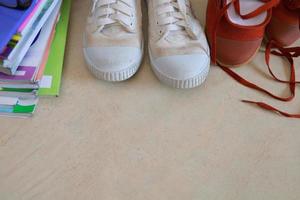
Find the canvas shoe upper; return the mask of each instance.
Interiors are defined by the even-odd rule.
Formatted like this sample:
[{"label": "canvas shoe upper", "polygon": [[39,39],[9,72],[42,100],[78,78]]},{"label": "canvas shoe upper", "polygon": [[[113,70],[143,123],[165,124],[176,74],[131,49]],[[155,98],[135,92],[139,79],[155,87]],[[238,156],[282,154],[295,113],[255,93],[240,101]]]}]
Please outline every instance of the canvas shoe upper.
[{"label": "canvas shoe upper", "polygon": [[192,14],[190,3],[186,0],[149,0],[148,3],[149,27],[149,51],[151,63],[153,70],[160,80],[169,85],[178,88],[191,88],[200,85],[205,79],[208,73],[210,64],[209,49],[205,35],[199,23]]},{"label": "canvas shoe upper", "polygon": [[[300,47],[282,47],[292,43],[299,38],[299,12],[296,11],[300,6],[299,0],[261,0],[257,1],[241,0],[209,0],[207,11],[207,25],[206,29],[211,47],[212,62],[217,62],[221,69],[238,82],[244,86],[262,93],[282,102],[288,102],[294,99],[296,95],[296,85],[300,83],[296,78],[294,58],[300,57]],[[265,59],[268,70],[272,78],[278,82],[287,84],[291,93],[287,96],[278,95],[244,78],[237,73],[229,66],[237,66],[250,61],[260,47],[265,31],[267,26],[267,35],[268,41],[265,48]],[[289,67],[290,71],[289,80],[285,80],[280,78],[273,72],[270,60],[272,54],[284,58],[289,62]],[[261,101],[245,100],[241,102],[252,104],[264,109],[286,117],[295,118],[300,118],[300,114],[289,113],[281,110],[267,103]],[[287,67],[285,63],[284,67]]]},{"label": "canvas shoe upper", "polygon": [[211,49],[212,62],[215,64],[217,63],[223,66],[237,67],[250,62],[260,48],[263,38],[265,32],[265,28],[269,22],[272,16],[272,8],[278,4],[279,0],[260,0],[256,1],[242,0],[224,0],[220,1],[212,0],[208,0],[206,23],[206,31]]},{"label": "canvas shoe upper", "polygon": [[271,20],[266,29],[266,35],[268,39],[268,40],[272,40],[276,41],[279,45],[284,47],[292,45],[295,42],[300,38],[300,1],[298,0],[282,0],[279,5],[275,8],[273,9],[272,16]]},{"label": "canvas shoe upper", "polygon": [[143,53],[142,19],[141,6],[140,0],[93,0],[91,12],[88,17],[86,29],[84,36],[84,53],[86,61],[90,69],[98,78],[110,81],[121,81],[129,78],[136,73],[141,62]]}]

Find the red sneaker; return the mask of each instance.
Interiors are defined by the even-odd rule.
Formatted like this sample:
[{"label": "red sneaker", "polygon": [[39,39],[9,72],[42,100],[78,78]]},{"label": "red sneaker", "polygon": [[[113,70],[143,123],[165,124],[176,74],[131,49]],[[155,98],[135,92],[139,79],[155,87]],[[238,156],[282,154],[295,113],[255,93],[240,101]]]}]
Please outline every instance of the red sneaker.
[{"label": "red sneaker", "polygon": [[206,24],[206,32],[211,48],[211,52],[212,62],[221,64],[223,66],[239,66],[248,62],[251,60],[259,49],[265,33],[265,29],[272,16],[272,8],[278,4],[280,0],[262,0],[258,1],[240,0],[209,0],[208,2]]},{"label": "red sneaker", "polygon": [[274,8],[273,11],[272,18],[266,30],[266,35],[268,40],[272,40],[276,41],[276,43],[282,46],[289,46],[291,45],[300,38],[300,0],[282,0],[278,7]]},{"label": "red sneaker", "polygon": [[[289,45],[299,38],[298,33],[300,32],[295,33],[296,22],[295,18],[287,22],[293,21],[293,23],[285,23],[293,27],[291,32],[291,29],[286,30],[287,25],[282,28],[284,21],[280,22],[276,22],[276,17],[280,15],[279,19],[287,21],[286,15],[282,14],[283,10],[282,6],[290,10],[299,9],[300,0],[282,0],[282,2],[278,0],[262,0],[259,6],[258,1],[236,0],[209,0],[207,12],[207,24],[206,31],[211,47],[212,62],[218,64],[223,71],[240,83],[246,87],[259,91],[275,99],[286,102],[291,101],[295,96],[295,90],[296,84],[300,84],[296,79],[294,61],[293,59],[300,56],[300,47],[288,48],[284,48],[283,45]],[[282,97],[274,94],[263,88],[243,78],[227,66],[236,66],[248,62],[255,54],[260,47],[267,23],[272,19],[272,23],[267,27],[269,32],[268,36],[270,40],[267,45],[266,49],[265,58],[271,76],[277,81],[288,84],[290,91],[290,95],[286,97]],[[286,58],[290,64],[290,75],[289,80],[282,80],[276,77],[270,66],[270,58],[271,54]],[[254,104],[262,108],[282,115],[286,117],[296,118],[300,118],[300,114],[291,114],[280,110],[266,103],[262,102],[243,100],[246,103]],[[273,18],[272,16],[272,9],[277,10]],[[298,13],[298,23],[297,32],[299,29],[299,10]],[[276,9],[273,8],[279,3],[281,3]]]}]

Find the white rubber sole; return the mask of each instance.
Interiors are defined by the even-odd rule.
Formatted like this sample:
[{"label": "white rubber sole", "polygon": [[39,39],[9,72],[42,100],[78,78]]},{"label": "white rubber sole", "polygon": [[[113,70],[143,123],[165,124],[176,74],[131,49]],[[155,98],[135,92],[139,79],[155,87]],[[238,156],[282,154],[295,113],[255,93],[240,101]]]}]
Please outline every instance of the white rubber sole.
[{"label": "white rubber sole", "polygon": [[202,72],[195,76],[188,79],[180,80],[176,80],[178,79],[171,78],[166,75],[158,70],[158,69],[152,61],[152,57],[149,48],[149,55],[151,67],[154,73],[161,82],[171,87],[181,89],[189,89],[194,88],[201,85],[206,79],[208,75],[210,67],[209,68],[209,63],[208,65]]},{"label": "white rubber sole", "polygon": [[88,68],[95,77],[102,80],[113,82],[117,82],[124,81],[130,78],[134,75],[135,75],[138,70],[143,58],[143,54],[142,56],[137,62],[132,64],[132,65],[127,67],[124,69],[120,71],[101,71],[97,66],[97,64],[93,63],[89,58],[84,48],[83,51],[84,55]]}]

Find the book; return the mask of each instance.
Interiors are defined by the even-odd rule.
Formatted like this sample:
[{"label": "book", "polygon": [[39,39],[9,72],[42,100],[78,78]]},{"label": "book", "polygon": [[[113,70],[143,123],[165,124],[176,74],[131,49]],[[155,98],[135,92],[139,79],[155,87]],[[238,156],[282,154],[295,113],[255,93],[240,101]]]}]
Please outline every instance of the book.
[{"label": "book", "polygon": [[37,93],[39,86],[39,82],[42,78],[43,72],[44,71],[52,41],[53,41],[55,33],[55,27],[57,23],[60,13],[61,0],[57,0],[58,3],[55,6],[52,12],[48,17],[45,23],[31,45],[21,63],[22,65],[17,68],[15,75],[9,75],[0,73],[0,115],[9,116],[27,117],[33,114],[37,105],[38,99]]},{"label": "book", "polygon": [[23,116],[25,117],[32,116],[36,108],[36,106],[38,102],[38,98],[28,98],[8,97],[1,97],[0,95],[0,115],[5,116]]},{"label": "book", "polygon": [[37,90],[35,89],[23,89],[15,88],[17,89],[13,88],[0,88],[0,96],[7,97],[12,97],[29,98],[33,98],[37,96]]},{"label": "book", "polygon": [[9,55],[7,59],[3,60],[2,65],[0,62],[0,72],[11,75],[14,75],[17,70],[17,68],[21,62],[29,48],[32,43],[50,15],[61,0],[45,0],[47,1],[41,12],[31,27],[30,31],[25,35],[23,36],[16,46]]},{"label": "book", "polygon": [[[36,14],[32,14],[28,16],[21,26],[25,23],[24,27],[19,27],[18,32],[23,32],[25,35],[17,34],[14,35],[6,46],[10,48],[3,60],[3,52],[0,56],[0,67],[9,62],[9,64],[15,64],[16,60],[21,59],[20,65],[16,67],[14,72],[10,67],[9,69],[12,74],[0,73],[0,115],[9,116],[25,117],[32,116],[36,108],[38,102],[39,96],[59,96],[62,73],[68,26],[71,2],[73,0],[36,0],[38,4],[35,6],[42,5],[42,1],[46,2],[34,23],[30,23]],[[18,57],[23,53],[24,50],[25,54],[22,59]],[[37,13],[39,11],[35,10],[33,12]],[[29,25],[31,28],[27,29]],[[26,46],[27,50],[23,47]],[[27,34],[26,30],[29,30]],[[45,22],[40,21],[45,20]]]},{"label": "book", "polygon": [[69,18],[71,5],[71,0],[64,0],[62,4],[61,11],[60,19],[56,27],[56,31],[53,42],[51,46],[50,52],[43,77],[41,81],[40,89],[38,91],[38,96],[58,96],[60,91],[61,80],[64,60],[64,55],[67,38]]},{"label": "book", "polygon": [[15,34],[16,34],[18,29],[27,17],[31,13],[35,6],[37,1],[35,1],[37,0],[33,1],[30,7],[25,10],[22,10],[10,8],[2,6],[0,6],[0,20],[1,18],[0,25],[0,51],[1,53],[4,48],[9,42],[13,36]]},{"label": "book", "polygon": [[34,8],[30,14],[27,17],[19,28],[18,31],[12,38],[6,46],[0,55],[0,58],[2,62],[9,57],[9,56],[13,51],[15,47],[17,47],[18,42],[21,40],[22,36],[27,34],[29,30],[30,30],[33,23],[39,15],[39,14],[45,5],[45,3],[48,1],[44,0],[37,0],[37,3],[36,3]]},{"label": "book", "polygon": [[46,1],[40,0],[38,0],[33,10],[32,11],[23,22],[19,28],[18,29],[18,33],[22,33],[22,31],[24,31],[31,21],[35,21],[33,20],[36,16],[38,12],[39,14],[39,10],[42,6],[42,3]]},{"label": "book", "polygon": [[[48,52],[50,47],[54,33],[55,27],[59,13],[60,7],[58,6],[53,12],[45,24],[42,28],[40,32],[26,54],[20,65],[17,69],[15,75],[8,75],[0,72],[0,88],[4,84],[8,83],[12,83],[20,84],[28,83],[37,84],[40,78],[37,74],[42,73],[44,63],[48,56]],[[42,68],[39,67],[42,66]]]}]

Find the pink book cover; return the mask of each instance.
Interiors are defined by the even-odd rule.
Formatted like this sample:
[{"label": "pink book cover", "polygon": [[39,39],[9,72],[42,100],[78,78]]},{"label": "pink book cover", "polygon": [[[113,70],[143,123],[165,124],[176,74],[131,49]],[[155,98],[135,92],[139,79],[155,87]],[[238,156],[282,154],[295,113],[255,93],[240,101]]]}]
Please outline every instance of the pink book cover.
[{"label": "pink book cover", "polygon": [[37,11],[43,0],[38,0],[38,1],[33,10],[24,21],[21,25],[18,30],[18,33],[22,32],[30,20],[34,15]]},{"label": "pink book cover", "polygon": [[47,45],[46,50],[43,57],[42,61],[40,65],[40,67],[36,76],[36,81],[42,80],[41,79],[44,73],[44,70],[46,66],[50,50],[51,45],[54,38],[55,32],[55,26],[54,26],[49,39]]}]

